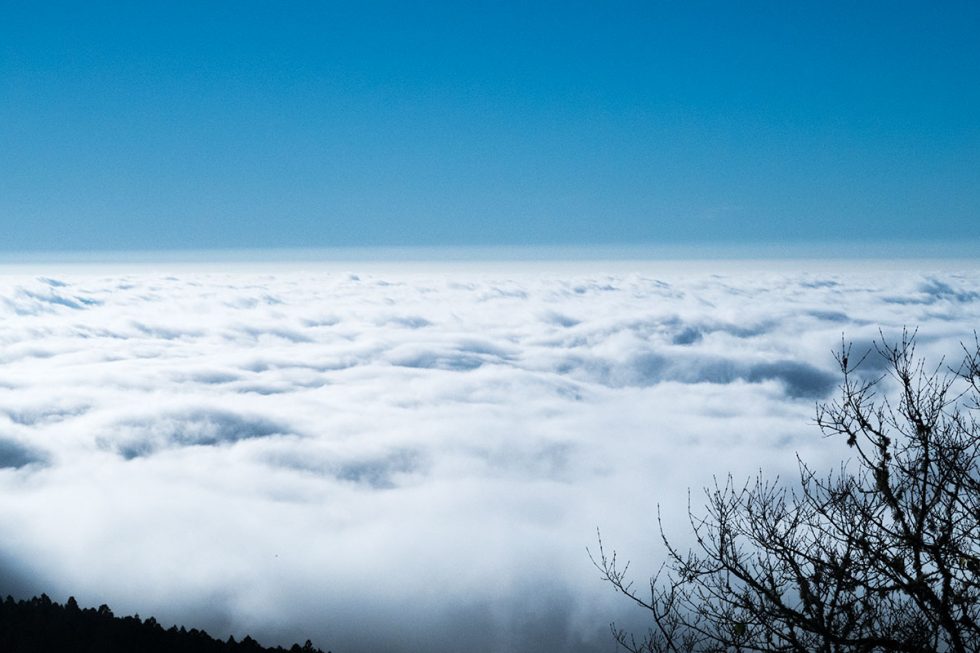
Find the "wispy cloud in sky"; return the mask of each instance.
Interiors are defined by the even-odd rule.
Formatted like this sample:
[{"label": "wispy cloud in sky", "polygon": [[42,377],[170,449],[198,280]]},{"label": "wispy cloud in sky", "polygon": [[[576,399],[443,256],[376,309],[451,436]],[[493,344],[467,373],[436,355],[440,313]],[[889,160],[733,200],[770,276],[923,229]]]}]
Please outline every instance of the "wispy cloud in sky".
[{"label": "wispy cloud in sky", "polygon": [[7,275],[0,280],[0,575],[5,591],[40,592],[201,627],[219,636],[249,632],[269,644],[308,638],[335,651],[583,651],[608,646],[608,620],[636,618],[600,582],[585,553],[597,527],[645,573],[656,551],[654,505],[662,502],[668,527],[683,534],[685,492],[718,474],[793,473],[795,450],[819,467],[844,453],[812,426],[814,404],[832,393],[836,380],[832,353],[843,333],[859,347],[917,324],[923,353],[952,356],[980,319],[980,277],[972,273],[842,272],[548,274],[483,270],[367,272],[349,272],[75,274],[49,277]]}]

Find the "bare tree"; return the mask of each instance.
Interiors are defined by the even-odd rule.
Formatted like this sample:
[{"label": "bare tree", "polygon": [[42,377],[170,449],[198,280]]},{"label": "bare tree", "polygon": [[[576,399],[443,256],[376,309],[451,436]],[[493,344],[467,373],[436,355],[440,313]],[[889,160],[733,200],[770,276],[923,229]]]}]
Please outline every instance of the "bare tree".
[{"label": "bare tree", "polygon": [[630,653],[725,651],[869,652],[874,651],[980,651],[980,431],[976,417],[980,404],[980,340],[965,348],[960,366],[928,368],[915,354],[915,334],[904,333],[897,345],[882,341],[869,353],[886,363],[883,374],[867,374],[868,353],[855,362],[847,345],[836,354],[842,376],[838,398],[818,406],[816,421],[824,435],[847,443],[851,456],[835,471],[819,475],[799,459],[799,484],[792,488],[760,477],[741,486],[729,479],[705,489],[704,513],[697,516],[687,501],[694,544],[687,552],[675,547],[660,528],[668,555],[646,590],[638,590],[628,578],[628,563],[623,565],[600,544],[591,559],[608,582],[651,614],[652,628],[640,636],[613,627],[614,638]]}]

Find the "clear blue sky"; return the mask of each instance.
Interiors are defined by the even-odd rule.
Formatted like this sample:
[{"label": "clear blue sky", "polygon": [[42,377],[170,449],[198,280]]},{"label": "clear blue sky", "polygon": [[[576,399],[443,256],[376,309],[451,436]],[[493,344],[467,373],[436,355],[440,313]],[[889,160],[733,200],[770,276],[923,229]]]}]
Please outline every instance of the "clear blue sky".
[{"label": "clear blue sky", "polygon": [[0,247],[2,251],[276,247],[749,243],[830,240],[980,240],[980,3],[976,2],[525,2],[145,2],[13,3],[0,1]]}]

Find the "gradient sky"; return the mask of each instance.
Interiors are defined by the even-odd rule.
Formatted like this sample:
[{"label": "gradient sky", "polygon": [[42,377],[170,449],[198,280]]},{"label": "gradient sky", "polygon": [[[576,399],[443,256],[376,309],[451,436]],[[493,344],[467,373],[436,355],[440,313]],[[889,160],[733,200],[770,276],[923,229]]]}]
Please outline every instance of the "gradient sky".
[{"label": "gradient sky", "polygon": [[980,239],[980,3],[830,2],[429,2],[168,2],[0,3],[0,251],[371,246],[665,244]]}]

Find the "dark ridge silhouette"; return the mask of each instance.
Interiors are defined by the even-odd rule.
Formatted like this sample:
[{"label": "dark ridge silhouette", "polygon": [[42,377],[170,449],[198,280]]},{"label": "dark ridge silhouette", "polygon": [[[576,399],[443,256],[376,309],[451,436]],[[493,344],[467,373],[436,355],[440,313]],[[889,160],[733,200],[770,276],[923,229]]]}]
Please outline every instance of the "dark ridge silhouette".
[{"label": "dark ridge silhouette", "polygon": [[290,649],[263,647],[248,635],[239,642],[232,637],[225,641],[214,639],[204,630],[179,628],[175,626],[165,630],[153,617],[142,620],[137,616],[115,617],[109,607],[104,604],[97,609],[92,608],[80,609],[74,597],[70,597],[64,606],[53,601],[45,594],[31,599],[16,601],[10,596],[0,603],[0,650],[4,653],[284,653],[324,653],[307,640],[304,646],[295,643]]}]

